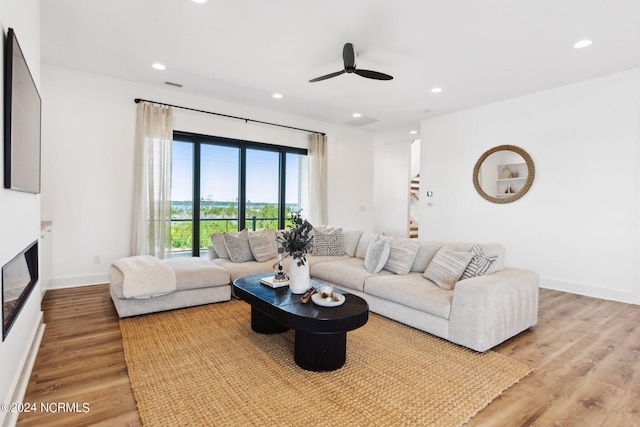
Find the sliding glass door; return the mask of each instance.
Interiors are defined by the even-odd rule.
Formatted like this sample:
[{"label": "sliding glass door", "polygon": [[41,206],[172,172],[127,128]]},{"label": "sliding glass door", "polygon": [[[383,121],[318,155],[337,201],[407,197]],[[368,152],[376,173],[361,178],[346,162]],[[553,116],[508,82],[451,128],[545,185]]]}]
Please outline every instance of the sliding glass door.
[{"label": "sliding glass door", "polygon": [[280,216],[279,207],[280,193],[280,152],[254,149],[246,149],[246,165],[245,170],[246,182],[245,187],[246,191],[245,222],[244,228],[251,230],[278,229]]},{"label": "sliding glass door", "polygon": [[195,223],[199,237],[199,252],[206,251],[211,242],[210,235],[217,232],[233,232],[238,230],[239,218],[239,194],[240,148],[228,146],[203,143],[195,145],[199,150],[199,179],[197,183],[200,187],[195,189],[195,193],[199,195],[200,204],[199,213],[199,222]]},{"label": "sliding glass door", "polygon": [[[298,212],[308,206],[308,168],[307,156],[296,153],[286,153],[285,157],[286,163],[286,172],[284,177],[285,183],[285,210],[284,214],[285,224],[292,212]],[[308,217],[308,212],[303,212],[303,217]]]},{"label": "sliding glass door", "polygon": [[193,239],[193,224],[194,202],[193,195],[194,175],[193,171],[194,161],[194,147],[192,143],[183,141],[173,140],[171,208],[171,256],[175,256],[179,254],[191,255]]},{"label": "sliding glass door", "polygon": [[306,205],[307,195],[306,150],[286,147],[176,132],[174,136],[174,146],[172,180],[172,256],[204,256],[211,243],[210,235],[217,232],[234,232],[245,228],[252,230],[284,228],[290,212],[296,212]]}]

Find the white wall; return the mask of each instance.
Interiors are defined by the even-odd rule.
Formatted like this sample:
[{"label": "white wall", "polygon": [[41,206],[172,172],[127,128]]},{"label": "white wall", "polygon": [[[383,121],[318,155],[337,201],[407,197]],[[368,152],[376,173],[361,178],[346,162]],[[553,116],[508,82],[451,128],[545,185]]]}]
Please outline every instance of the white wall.
[{"label": "white wall", "polygon": [[[28,379],[30,367],[24,364],[41,322],[41,293],[39,283],[31,294],[15,322],[8,336],[0,345],[0,402],[14,402],[22,398],[24,384],[19,384],[24,378]],[[40,236],[40,196],[7,190],[2,187],[0,193],[0,266],[5,264]],[[35,81],[38,86],[40,81],[40,2],[36,0],[3,0],[0,4],[0,26],[2,30],[2,42],[0,48],[0,57],[4,59],[4,51],[7,31],[9,27],[14,29]],[[7,417],[12,417],[0,410],[0,426],[12,423]],[[0,152],[0,175],[3,175],[3,152]],[[0,135],[4,135],[4,123],[0,119]],[[4,99],[3,85],[0,85],[0,99]],[[4,105],[0,104],[0,117],[4,114]]]},{"label": "white wall", "polygon": [[[422,192],[433,190],[432,207],[422,204],[420,226],[430,230],[430,239],[503,242],[507,249],[507,264],[539,271],[541,286],[593,296],[629,302],[640,303],[639,265],[640,167],[640,68],[629,71],[423,121],[421,130],[422,148]],[[535,180],[529,193],[515,203],[503,205],[489,203],[476,194],[472,181],[472,171],[476,161],[485,150],[500,144],[512,144],[524,149],[532,156],[536,170]]]},{"label": "white wall", "polygon": [[412,179],[416,176],[420,174],[421,161],[420,152],[421,144],[419,139],[411,141],[411,170],[410,175]]},{"label": "white wall", "polygon": [[374,192],[375,214],[374,228],[375,232],[396,237],[407,237],[408,233],[409,203],[409,193],[411,154],[411,141],[402,141],[375,145],[374,164]]},{"label": "white wall", "polygon": [[[342,126],[337,126],[184,94],[178,90],[159,88],[43,64],[42,73],[44,105],[43,140],[43,177],[42,206],[43,218],[53,221],[52,251],[53,255],[51,288],[106,282],[109,263],[112,259],[129,255],[133,182],[133,142],[135,130],[135,98],[141,98],[325,132],[328,136],[329,178],[329,223],[372,230],[373,224],[372,205],[373,137],[370,133]],[[306,148],[308,133],[250,123],[177,109],[174,114],[176,130]],[[102,264],[93,264],[95,254],[101,256]]]}]

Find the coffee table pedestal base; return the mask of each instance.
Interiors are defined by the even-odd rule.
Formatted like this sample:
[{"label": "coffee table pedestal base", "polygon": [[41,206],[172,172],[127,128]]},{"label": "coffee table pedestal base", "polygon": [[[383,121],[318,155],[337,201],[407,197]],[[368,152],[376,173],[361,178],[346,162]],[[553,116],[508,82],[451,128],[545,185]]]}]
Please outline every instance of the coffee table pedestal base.
[{"label": "coffee table pedestal base", "polygon": [[342,367],[346,360],[346,332],[328,333],[307,333],[300,331],[295,331],[295,341],[294,358],[297,365],[304,369],[311,371],[330,371],[338,369]]},{"label": "coffee table pedestal base", "polygon": [[273,334],[285,332],[290,329],[275,320],[271,317],[263,313],[252,306],[251,311],[251,327],[253,331],[264,334]]}]

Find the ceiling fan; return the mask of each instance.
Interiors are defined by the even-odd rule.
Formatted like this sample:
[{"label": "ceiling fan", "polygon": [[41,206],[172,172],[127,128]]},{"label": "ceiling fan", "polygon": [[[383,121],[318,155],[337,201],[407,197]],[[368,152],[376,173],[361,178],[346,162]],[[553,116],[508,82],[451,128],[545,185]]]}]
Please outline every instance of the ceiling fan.
[{"label": "ceiling fan", "polygon": [[356,66],[357,53],[352,43],[345,43],[343,50],[343,54],[344,70],[318,77],[311,80],[308,82],[317,82],[338,76],[345,73],[354,73],[360,76],[367,78],[379,80],[390,80],[394,78],[390,75],[375,71],[357,69]]}]

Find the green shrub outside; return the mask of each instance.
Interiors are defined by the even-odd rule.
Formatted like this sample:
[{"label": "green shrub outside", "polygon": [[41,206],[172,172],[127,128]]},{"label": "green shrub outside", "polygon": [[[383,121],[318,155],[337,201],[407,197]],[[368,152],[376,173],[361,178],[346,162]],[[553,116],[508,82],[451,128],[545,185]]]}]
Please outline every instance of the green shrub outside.
[{"label": "green shrub outside", "polygon": [[[210,236],[214,233],[238,231],[238,210],[235,202],[225,206],[205,206],[201,208],[200,235],[200,249],[208,248],[211,243]],[[189,207],[178,208],[174,206],[172,210],[172,219],[179,219],[183,221],[172,221],[171,228],[171,244],[172,252],[185,251],[190,251],[193,243],[192,230],[192,211]],[[278,229],[278,210],[277,205],[265,204],[259,204],[255,206],[248,206],[246,228],[253,231],[253,223],[250,217],[263,218],[271,218],[267,220],[256,219],[255,230]],[[287,218],[294,212],[298,210],[297,206],[287,206],[285,212]]]}]

